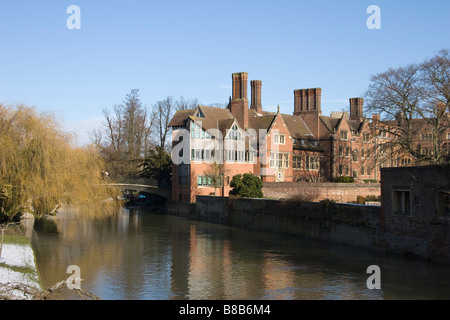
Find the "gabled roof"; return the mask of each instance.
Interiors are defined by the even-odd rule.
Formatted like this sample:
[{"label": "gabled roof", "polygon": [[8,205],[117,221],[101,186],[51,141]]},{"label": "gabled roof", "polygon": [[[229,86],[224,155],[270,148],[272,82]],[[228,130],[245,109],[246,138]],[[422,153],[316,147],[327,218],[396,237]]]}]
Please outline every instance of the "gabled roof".
[{"label": "gabled roof", "polygon": [[206,106],[198,106],[198,107],[206,118],[221,119],[234,119],[234,118],[229,109],[225,109],[221,108]]},{"label": "gabled roof", "polygon": [[313,135],[309,128],[308,128],[306,124],[300,116],[292,115],[281,114],[284,121],[289,132],[292,137],[292,138],[299,139],[303,138],[304,139],[311,138]]},{"label": "gabled roof", "polygon": [[250,127],[249,125],[250,128],[255,130],[259,137],[259,130],[264,130],[268,131],[272,124],[276,116],[276,113],[275,115],[265,116],[252,117],[249,119]]},{"label": "gabled roof", "polygon": [[322,122],[329,131],[331,133],[335,133],[339,128],[344,120],[347,124],[350,130],[355,131],[359,133],[365,123],[366,123],[367,119],[362,120],[362,121],[354,119],[350,119],[344,116],[340,117],[340,118],[325,116],[320,116],[320,118]]},{"label": "gabled roof", "polygon": [[223,137],[225,137],[227,133],[227,130],[230,130],[233,124],[236,122],[236,125],[238,125],[235,118],[232,119],[222,119],[218,120],[218,128],[220,132],[221,132]]},{"label": "gabled roof", "polygon": [[192,116],[188,118],[200,124],[201,124],[202,128],[206,130],[213,129],[217,129],[217,124],[218,120],[216,119],[208,118],[196,117]]},{"label": "gabled roof", "polygon": [[337,118],[326,116],[321,116],[319,117],[322,122],[329,131],[330,133],[334,133],[337,129],[343,119],[344,118]]},{"label": "gabled roof", "polygon": [[197,110],[198,109],[189,109],[185,110],[181,110],[177,111],[167,126],[172,127],[184,126],[185,124],[185,122],[189,117],[194,115]]}]

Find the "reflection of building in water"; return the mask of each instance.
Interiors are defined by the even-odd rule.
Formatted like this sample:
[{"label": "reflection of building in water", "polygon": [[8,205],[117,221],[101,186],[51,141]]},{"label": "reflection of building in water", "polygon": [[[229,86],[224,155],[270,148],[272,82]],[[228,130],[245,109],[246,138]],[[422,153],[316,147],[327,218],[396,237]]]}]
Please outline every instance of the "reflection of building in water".
[{"label": "reflection of building in water", "polygon": [[292,288],[294,288],[295,278],[292,265],[288,261],[284,260],[282,256],[268,252],[265,252],[263,256],[264,257],[263,266],[263,274],[264,288],[266,297],[279,300],[282,299],[292,299],[295,292]]},{"label": "reflection of building in water", "polygon": [[[190,232],[189,265],[188,280],[188,297],[192,299],[242,299],[252,297],[251,291],[255,296],[255,289],[257,290],[260,283],[261,275],[261,261],[252,261],[250,256],[245,257],[239,256],[239,252],[233,251],[230,240],[224,239],[220,237],[215,239],[210,235],[199,234],[195,225],[191,225]],[[255,268],[248,268],[249,263]]]}]

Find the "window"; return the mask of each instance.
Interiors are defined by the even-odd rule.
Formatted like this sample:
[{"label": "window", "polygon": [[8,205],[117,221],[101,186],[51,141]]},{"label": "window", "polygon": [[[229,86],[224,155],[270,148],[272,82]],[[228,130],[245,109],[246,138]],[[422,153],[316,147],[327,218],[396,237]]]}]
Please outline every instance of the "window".
[{"label": "window", "polygon": [[347,175],[349,174],[349,167],[350,166],[346,165],[344,167],[344,174]]},{"label": "window", "polygon": [[433,140],[433,134],[431,133],[425,133],[421,134],[421,140]]},{"label": "window", "polygon": [[339,171],[339,175],[343,175],[343,171],[344,167],[341,163],[339,166],[338,173]]},{"label": "window", "polygon": [[368,133],[364,133],[363,136],[363,142],[370,142],[370,134]]},{"label": "window", "polygon": [[281,134],[274,134],[274,143],[277,144],[285,144],[285,135]]},{"label": "window", "polygon": [[299,155],[293,155],[293,168],[296,169],[301,169],[302,167],[302,157]]},{"label": "window", "polygon": [[363,147],[361,150],[361,158],[365,158],[365,150]]},{"label": "window", "polygon": [[393,191],[392,204],[392,209],[394,214],[401,215],[410,215],[410,191],[406,190],[395,190]]},{"label": "window", "polygon": [[340,135],[341,140],[347,140],[348,138],[348,131],[342,131],[341,130]]},{"label": "window", "polygon": [[345,150],[345,156],[348,157],[350,156],[350,147],[346,147]]},{"label": "window", "polygon": [[255,156],[255,152],[253,151],[245,151],[245,161],[247,162],[254,163]]},{"label": "window", "polygon": [[319,162],[319,158],[315,156],[306,156],[305,166],[306,170],[319,170],[319,166],[320,166]]},{"label": "window", "polygon": [[243,139],[243,137],[237,125],[233,125],[230,131],[232,131],[229,134],[229,139],[231,140],[242,141]]},{"label": "window", "polygon": [[339,146],[339,156],[342,157],[343,157],[344,152],[344,148],[341,146]]},{"label": "window", "polygon": [[450,216],[450,191],[445,190],[447,191],[438,191],[437,194],[437,212],[438,216]]},{"label": "window", "polygon": [[353,178],[357,179],[358,178],[358,174],[356,170],[353,170],[352,174]]},{"label": "window", "polygon": [[365,174],[365,167],[363,166],[361,166],[361,176],[364,176]]},{"label": "window", "polygon": [[269,164],[271,168],[288,168],[289,166],[289,154],[287,153],[270,153],[270,162]]},{"label": "window", "polygon": [[403,166],[407,166],[411,164],[411,159],[409,158],[403,158],[401,159],[401,163]]},{"label": "window", "polygon": [[217,178],[217,185],[216,183],[216,179],[215,177],[203,176],[198,176],[197,178],[197,182],[198,186],[210,187],[221,186],[222,184],[222,179],[221,177]]},{"label": "window", "polygon": [[354,150],[353,153],[353,161],[357,162],[359,157],[358,150]]}]

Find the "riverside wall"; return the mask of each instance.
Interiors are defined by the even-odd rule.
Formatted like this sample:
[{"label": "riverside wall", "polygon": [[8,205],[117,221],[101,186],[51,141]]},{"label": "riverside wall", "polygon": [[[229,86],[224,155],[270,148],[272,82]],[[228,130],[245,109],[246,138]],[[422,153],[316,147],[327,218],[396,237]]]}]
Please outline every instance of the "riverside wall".
[{"label": "riverside wall", "polygon": [[316,202],[326,199],[330,199],[340,203],[356,202],[358,196],[366,197],[369,196],[380,196],[381,192],[381,187],[379,183],[332,183],[322,182],[318,183],[310,182],[263,182],[263,188],[262,190],[265,197],[277,199],[301,198],[305,201]]},{"label": "riverside wall", "polygon": [[[384,213],[382,207],[350,204],[341,204],[328,201],[314,203],[310,202],[241,198],[218,197],[210,196],[197,196],[196,204],[187,204],[175,203],[169,205],[169,213],[186,217],[193,220],[204,221],[254,230],[279,233],[305,237],[393,253],[417,257],[429,260],[450,263],[449,255],[444,254],[439,255],[434,247],[440,241],[428,241],[421,235],[402,234],[401,228],[387,226]],[[426,242],[420,246],[412,246],[411,243],[419,243]],[[428,232],[433,233],[431,225]],[[423,250],[424,245],[428,250]]]}]

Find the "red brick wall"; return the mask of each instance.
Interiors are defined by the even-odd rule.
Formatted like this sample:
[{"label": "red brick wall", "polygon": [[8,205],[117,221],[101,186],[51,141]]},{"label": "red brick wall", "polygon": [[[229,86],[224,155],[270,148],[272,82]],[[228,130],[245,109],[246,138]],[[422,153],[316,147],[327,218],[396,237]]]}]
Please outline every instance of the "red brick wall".
[{"label": "red brick wall", "polygon": [[381,192],[380,184],[332,183],[291,182],[278,182],[280,183],[263,182],[263,193],[266,198],[280,198],[287,199],[291,197],[300,197],[307,201],[315,202],[325,199],[331,199],[337,202],[342,203],[352,202],[357,200],[357,196],[379,196]]}]

